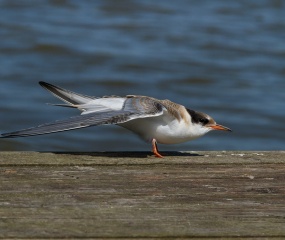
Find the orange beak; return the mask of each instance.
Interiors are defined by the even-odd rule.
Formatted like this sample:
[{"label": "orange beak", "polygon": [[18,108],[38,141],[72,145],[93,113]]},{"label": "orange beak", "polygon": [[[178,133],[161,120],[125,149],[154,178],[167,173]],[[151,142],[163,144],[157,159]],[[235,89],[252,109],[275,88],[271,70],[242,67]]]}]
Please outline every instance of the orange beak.
[{"label": "orange beak", "polygon": [[213,130],[219,130],[228,131],[232,131],[232,130],[224,126],[217,124],[216,125],[210,126]]}]

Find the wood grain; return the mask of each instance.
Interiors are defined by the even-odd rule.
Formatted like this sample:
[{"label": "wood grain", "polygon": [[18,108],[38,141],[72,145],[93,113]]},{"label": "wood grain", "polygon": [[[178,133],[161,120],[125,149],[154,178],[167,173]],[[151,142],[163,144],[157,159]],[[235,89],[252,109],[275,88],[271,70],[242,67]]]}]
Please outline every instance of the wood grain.
[{"label": "wood grain", "polygon": [[47,153],[25,152],[0,152],[0,238],[148,238],[185,238],[189,237],[206,238],[257,238],[280,239],[285,238],[285,152],[201,152],[181,153],[165,152],[166,157],[162,159],[153,158],[150,153],[144,152],[108,153]]}]

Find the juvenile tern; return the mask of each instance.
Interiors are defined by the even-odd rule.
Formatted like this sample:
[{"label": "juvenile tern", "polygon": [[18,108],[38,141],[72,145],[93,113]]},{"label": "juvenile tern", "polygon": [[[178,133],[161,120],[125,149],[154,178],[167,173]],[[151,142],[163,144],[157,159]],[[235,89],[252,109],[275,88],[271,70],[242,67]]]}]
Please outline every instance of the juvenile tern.
[{"label": "juvenile tern", "polygon": [[57,106],[62,106],[76,108],[82,112],[80,116],[77,116],[66,119],[44,124],[34,127],[13,132],[1,133],[0,138],[6,138],[23,137],[46,134],[93,126],[113,124],[123,127],[132,131],[144,140],[152,143],[152,151],[156,157],[163,157],[158,151],[157,143],[166,144],[175,144],[193,140],[204,135],[211,130],[217,130],[232,131],[224,126],[217,124],[212,117],[204,113],[192,110],[166,99],[164,100],[159,100],[148,96],[130,95],[123,97],[115,96],[93,97],[80,94],[41,81],[39,84],[67,104],[54,104]]}]

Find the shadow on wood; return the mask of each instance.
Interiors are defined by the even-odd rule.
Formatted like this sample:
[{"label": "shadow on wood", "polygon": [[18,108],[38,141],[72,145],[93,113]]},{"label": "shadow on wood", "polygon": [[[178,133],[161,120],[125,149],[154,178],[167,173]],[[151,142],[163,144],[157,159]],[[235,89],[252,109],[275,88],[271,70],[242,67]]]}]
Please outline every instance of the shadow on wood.
[{"label": "shadow on wood", "polygon": [[[107,157],[112,158],[116,157],[121,158],[131,158],[129,157],[136,158],[148,158],[149,156],[153,156],[153,153],[151,152],[143,152],[132,151],[128,152],[52,152],[55,154],[59,154],[78,155],[83,155],[101,157]],[[170,151],[167,151],[163,152],[159,152],[165,157],[170,156],[174,157],[185,156],[195,157],[196,156],[203,156],[202,154],[187,152]]]}]

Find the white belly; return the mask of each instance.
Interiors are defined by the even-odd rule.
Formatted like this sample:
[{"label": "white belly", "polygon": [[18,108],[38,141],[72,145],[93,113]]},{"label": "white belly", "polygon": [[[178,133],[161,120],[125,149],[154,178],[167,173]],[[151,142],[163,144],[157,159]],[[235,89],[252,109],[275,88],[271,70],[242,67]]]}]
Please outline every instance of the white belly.
[{"label": "white belly", "polygon": [[181,120],[180,122],[175,119],[166,119],[162,115],[161,117],[136,119],[119,125],[134,132],[146,141],[151,141],[152,139],[156,139],[158,143],[167,144],[173,144],[180,143],[195,139],[196,138],[201,136],[197,135],[193,135],[188,128],[189,128],[184,121]]}]

